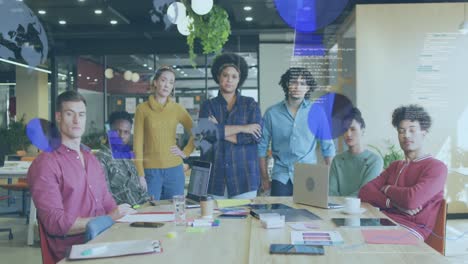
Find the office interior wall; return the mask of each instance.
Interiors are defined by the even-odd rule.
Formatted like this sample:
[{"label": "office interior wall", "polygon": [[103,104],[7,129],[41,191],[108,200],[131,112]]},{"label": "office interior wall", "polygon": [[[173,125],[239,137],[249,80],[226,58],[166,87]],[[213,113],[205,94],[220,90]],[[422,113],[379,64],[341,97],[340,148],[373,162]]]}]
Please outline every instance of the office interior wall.
[{"label": "office interior wall", "polygon": [[434,4],[360,5],[356,6],[356,38],[357,104],[362,111],[367,124],[366,138],[369,143],[383,148],[386,138],[398,146],[396,130],[391,126],[391,114],[396,107],[414,102],[425,107],[433,118],[433,125],[426,140],[426,150],[447,164],[449,172],[446,188],[446,198],[449,203],[449,213],[468,213],[468,165],[465,160],[460,161],[460,153],[467,153],[468,149],[467,135],[468,127],[468,90],[465,86],[468,82],[468,48],[468,35],[458,34],[458,28],[463,19],[463,4],[455,3],[445,4]]}]

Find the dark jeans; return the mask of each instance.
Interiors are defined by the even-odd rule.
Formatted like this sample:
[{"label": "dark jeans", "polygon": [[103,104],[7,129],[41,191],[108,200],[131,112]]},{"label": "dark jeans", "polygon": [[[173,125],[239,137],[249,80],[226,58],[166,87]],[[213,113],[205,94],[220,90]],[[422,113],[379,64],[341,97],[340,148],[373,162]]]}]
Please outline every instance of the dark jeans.
[{"label": "dark jeans", "polygon": [[282,182],[276,180],[272,180],[271,187],[271,196],[292,196],[293,192],[293,185],[291,181],[292,180],[288,180],[287,184],[283,184]]}]

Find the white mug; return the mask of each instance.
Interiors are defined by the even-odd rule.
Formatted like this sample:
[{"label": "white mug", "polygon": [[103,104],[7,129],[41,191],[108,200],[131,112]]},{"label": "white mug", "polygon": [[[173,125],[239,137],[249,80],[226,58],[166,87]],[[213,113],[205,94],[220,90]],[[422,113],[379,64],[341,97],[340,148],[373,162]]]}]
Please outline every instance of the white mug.
[{"label": "white mug", "polygon": [[347,197],[346,199],[345,197],[345,205],[344,205],[346,212],[353,213],[359,213],[360,211],[360,206],[361,202],[360,198],[351,197]]}]

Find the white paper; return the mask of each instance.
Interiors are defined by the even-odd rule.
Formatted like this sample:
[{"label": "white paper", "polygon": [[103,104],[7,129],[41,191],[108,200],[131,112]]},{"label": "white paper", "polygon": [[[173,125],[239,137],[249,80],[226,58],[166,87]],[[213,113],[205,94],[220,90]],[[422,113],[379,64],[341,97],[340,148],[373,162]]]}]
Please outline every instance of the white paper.
[{"label": "white paper", "polygon": [[189,109],[193,109],[194,107],[194,98],[192,97],[181,97],[177,98],[179,99],[179,104],[181,104],[184,108]]},{"label": "white paper", "polygon": [[315,229],[319,228],[319,225],[317,223],[309,222],[299,222],[295,223],[290,223],[288,224],[292,229],[300,231],[302,230],[306,230]]},{"label": "white paper", "polygon": [[125,98],[125,108],[128,113],[133,114],[135,113],[136,109],[136,98],[132,97],[128,97],[130,98]]},{"label": "white paper", "polygon": [[132,215],[127,215],[117,220],[117,222],[130,222],[128,223],[137,222],[167,222],[174,221],[175,217],[174,214],[134,214]]},{"label": "white paper", "polygon": [[343,243],[343,239],[341,235],[338,231],[291,231],[291,244],[319,245],[330,245],[341,244]]},{"label": "white paper", "polygon": [[124,241],[105,243],[101,243],[73,245],[70,254],[69,259],[85,259],[100,258],[120,256],[137,254],[152,253],[157,253],[161,252],[160,244],[158,240],[133,240],[129,241]]}]

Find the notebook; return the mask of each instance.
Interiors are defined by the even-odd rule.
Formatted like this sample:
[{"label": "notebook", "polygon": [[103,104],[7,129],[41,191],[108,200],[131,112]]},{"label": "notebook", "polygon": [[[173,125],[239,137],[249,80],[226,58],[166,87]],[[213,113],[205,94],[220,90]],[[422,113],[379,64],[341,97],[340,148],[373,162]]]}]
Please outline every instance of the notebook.
[{"label": "notebook", "polygon": [[211,169],[211,163],[202,161],[193,161],[192,166],[189,184],[187,192],[186,201],[186,208],[195,208],[200,206],[199,203],[202,197],[207,195]]},{"label": "notebook", "polygon": [[329,185],[329,170],[328,166],[313,164],[309,164],[297,163],[295,166],[293,192],[293,202],[328,209],[344,208],[344,205],[329,203],[328,199]]}]

